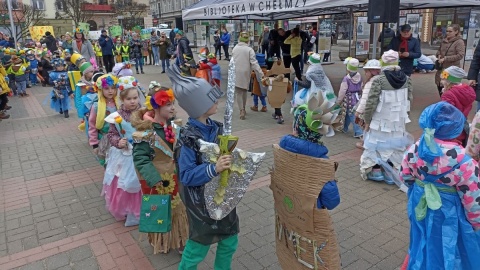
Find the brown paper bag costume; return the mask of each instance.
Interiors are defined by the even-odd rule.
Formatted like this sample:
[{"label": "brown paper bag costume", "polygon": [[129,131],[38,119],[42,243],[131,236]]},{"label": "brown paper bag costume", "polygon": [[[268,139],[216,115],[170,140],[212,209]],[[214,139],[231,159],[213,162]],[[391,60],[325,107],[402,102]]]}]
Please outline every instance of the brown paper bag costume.
[{"label": "brown paper bag costume", "polygon": [[289,152],[274,144],[274,168],[271,173],[271,188],[273,192],[276,212],[276,252],[282,269],[287,270],[314,269],[327,270],[341,269],[340,254],[336,236],[328,210],[324,209],[317,209],[317,200],[319,192],[328,181],[335,179],[335,172],[338,164],[332,160],[316,158]]},{"label": "brown paper bag costume", "polygon": [[[271,88],[267,92],[267,96],[269,104],[274,108],[281,108],[282,104],[285,102],[287,94],[287,89],[290,81],[286,78],[284,78],[280,81],[274,80],[276,79],[271,80]],[[267,73],[267,77],[271,76],[283,74],[290,74],[290,68],[285,68],[282,61],[280,65],[274,64],[271,69]]]}]

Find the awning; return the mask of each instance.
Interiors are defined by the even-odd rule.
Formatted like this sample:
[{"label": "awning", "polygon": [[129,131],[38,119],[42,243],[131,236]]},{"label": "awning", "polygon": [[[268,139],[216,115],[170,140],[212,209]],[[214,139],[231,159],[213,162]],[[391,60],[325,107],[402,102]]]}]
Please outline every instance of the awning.
[{"label": "awning", "polygon": [[[237,19],[244,19],[247,17],[252,20],[274,20],[296,18],[349,12],[351,8],[355,11],[367,11],[368,0],[259,0],[203,0],[183,10],[182,13],[183,20],[214,20]],[[428,1],[424,0],[401,0],[401,9],[418,9],[446,7],[480,6],[480,0],[432,0]]]}]

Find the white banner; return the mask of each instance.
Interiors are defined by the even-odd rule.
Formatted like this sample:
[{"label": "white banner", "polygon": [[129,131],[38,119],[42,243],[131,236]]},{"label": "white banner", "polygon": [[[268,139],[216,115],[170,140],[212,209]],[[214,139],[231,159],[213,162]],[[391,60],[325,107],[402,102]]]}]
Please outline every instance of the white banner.
[{"label": "white banner", "polygon": [[[348,12],[348,6],[368,5],[369,0],[259,0],[203,0],[182,11],[183,20],[194,20],[198,19],[209,20],[233,18],[245,17],[245,15],[256,15],[256,18],[263,17],[272,19],[272,14],[279,13],[277,17],[293,18],[300,15],[293,15],[302,11],[311,12],[304,16],[312,16],[315,9],[317,14],[327,14],[332,13],[325,9],[334,7],[339,8],[344,7],[346,12]],[[445,0],[401,0],[402,5],[412,4],[415,6],[419,5],[423,8],[455,6],[480,6],[480,0],[463,0],[459,1]]]}]

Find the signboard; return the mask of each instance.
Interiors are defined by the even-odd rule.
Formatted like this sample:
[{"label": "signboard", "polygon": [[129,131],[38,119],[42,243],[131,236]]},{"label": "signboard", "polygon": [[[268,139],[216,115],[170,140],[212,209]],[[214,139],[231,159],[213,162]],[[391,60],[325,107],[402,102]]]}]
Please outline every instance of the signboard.
[{"label": "signboard", "polygon": [[87,37],[89,38],[87,39],[97,40],[99,39],[101,35],[101,31],[89,31],[89,33]]},{"label": "signboard", "polygon": [[333,25],[332,26],[333,22],[332,19],[323,19],[321,20],[320,21],[320,25],[318,29],[318,52],[321,53],[329,53],[331,49],[331,40]]},{"label": "signboard", "polygon": [[34,27],[29,27],[30,37],[31,35],[32,40],[36,41],[40,41],[40,39],[44,36],[46,31],[50,32],[54,37],[54,33],[53,28],[52,26],[32,26]]},{"label": "signboard", "polygon": [[204,25],[197,25],[195,26],[196,38],[196,43],[198,47],[204,47],[207,45],[206,42],[206,26]]},{"label": "signboard", "polygon": [[122,36],[122,27],[118,25],[114,25],[116,26],[111,26],[108,31],[111,37]]},{"label": "signboard", "polygon": [[152,30],[151,28],[146,28],[148,29],[142,29],[140,35],[140,36],[142,40],[150,39]]},{"label": "signboard", "polygon": [[364,55],[369,53],[370,43],[370,24],[367,23],[367,17],[359,17],[357,18],[356,31],[356,38],[355,47],[356,55]]},{"label": "signboard", "polygon": [[473,57],[475,49],[478,45],[478,41],[480,38],[480,11],[478,10],[472,10],[471,13],[469,21],[467,38],[466,47],[465,61],[469,61],[473,60]]}]

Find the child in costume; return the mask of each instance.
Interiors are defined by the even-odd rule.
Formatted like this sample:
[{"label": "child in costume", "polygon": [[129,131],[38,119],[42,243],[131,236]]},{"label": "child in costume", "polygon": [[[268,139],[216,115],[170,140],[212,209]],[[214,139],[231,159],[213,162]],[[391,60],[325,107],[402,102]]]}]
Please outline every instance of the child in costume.
[{"label": "child in costume", "polygon": [[[449,103],[461,111],[464,115],[467,118],[471,110],[476,98],[476,94],[474,89],[470,86],[466,84],[461,83],[462,79],[467,76],[467,73],[461,68],[454,66],[452,66],[447,68],[442,72],[441,76],[441,83],[444,88],[441,96],[441,100]],[[458,138],[456,138],[457,142],[466,148],[468,138],[469,130],[469,123],[465,120],[465,126],[464,130]]]},{"label": "child in costume", "polygon": [[52,57],[52,56],[51,52],[47,51],[42,54],[42,59],[41,59],[39,67],[41,67],[41,76],[43,79],[43,81],[41,81],[43,87],[44,87],[48,84],[49,80],[49,71],[50,73],[53,69],[53,67],[51,63]]},{"label": "child in costume", "polygon": [[7,110],[11,109],[12,107],[8,105],[8,96],[10,92],[11,91],[5,78],[8,78],[7,75],[6,71],[3,65],[0,64],[0,122],[2,118],[3,119],[7,119],[11,116],[7,114]]},{"label": "child in costume", "polygon": [[[254,105],[249,108],[253,111],[259,111],[258,106],[258,100],[260,99],[262,105],[261,112],[267,112],[266,95],[266,91],[268,91],[268,87],[265,87],[261,81],[262,78],[259,78],[253,70],[251,74],[251,79],[253,83],[252,92]],[[263,76],[266,77],[267,75],[267,66],[261,66],[262,72],[263,72]]]},{"label": "child in costume", "polygon": [[413,90],[411,80],[401,69],[398,65],[399,61],[399,53],[392,50],[383,53],[381,62],[382,72],[373,82],[367,98],[363,116],[365,122],[364,145],[364,150],[360,162],[360,167],[361,177],[365,180],[380,181],[384,181],[388,184],[394,184],[393,179],[388,178],[388,175],[384,174],[377,162],[379,158],[385,162],[389,162],[391,166],[398,169],[407,146],[412,143],[410,141],[410,136],[406,131],[406,124],[410,122],[408,113],[410,110],[410,103],[413,98],[412,91]]},{"label": "child in costume", "polygon": [[172,81],[174,93],[179,105],[189,114],[189,119],[186,125],[181,129],[174,153],[175,160],[180,181],[179,186],[180,195],[187,208],[187,214],[189,225],[189,237],[178,269],[197,269],[198,264],[203,261],[208,253],[211,244],[218,243],[214,268],[225,270],[231,269],[231,262],[238,245],[239,223],[235,208],[221,220],[215,220],[210,217],[206,208],[204,195],[205,185],[222,172],[230,168],[232,160],[232,155],[221,155],[215,165],[202,160],[198,143],[199,139],[209,142],[217,142],[218,135],[222,134],[223,125],[211,119],[210,116],[214,115],[217,111],[218,100],[223,94],[217,87],[213,87],[205,80],[192,77],[183,77],[180,73],[178,66],[174,65],[166,72]]},{"label": "child in costume", "polygon": [[220,65],[219,65],[214,53],[209,53],[207,56],[208,61],[207,65],[210,66],[211,70],[211,76],[212,84],[216,85],[219,87],[220,87],[221,79],[221,69]]},{"label": "child in costume", "polygon": [[128,62],[130,58],[130,47],[127,40],[124,40],[122,47],[121,45],[121,50],[122,62]]},{"label": "child in costume", "polygon": [[[363,115],[367,99],[373,82],[381,72],[381,66],[380,61],[373,59],[367,61],[367,62],[363,67],[366,76],[365,80],[366,82],[363,87],[361,97],[357,104],[355,111],[355,122],[364,130],[364,124]],[[361,142],[356,143],[357,148],[363,149],[363,138]]]},{"label": "child in costume", "polygon": [[85,115],[90,112],[90,108],[84,111],[84,106],[83,97],[86,95],[93,95],[88,99],[97,101],[96,93],[93,87],[94,83],[92,79],[94,74],[94,67],[90,63],[86,62],[80,66],[80,71],[82,75],[79,82],[75,86],[75,106],[77,110],[77,116],[82,119],[84,119]]},{"label": "child in costume", "polygon": [[420,114],[419,125],[424,131],[419,141],[411,146],[404,154],[400,170],[400,180],[409,186],[407,211],[410,224],[410,239],[408,255],[402,269],[476,269],[480,263],[480,207],[479,170],[477,162],[470,157],[462,146],[455,139],[463,132],[465,118],[462,112],[447,102],[440,102],[429,106]]},{"label": "child in costume", "polygon": [[54,86],[54,88],[51,92],[50,99],[50,107],[57,112],[64,115],[65,118],[69,118],[69,111],[71,107],[70,102],[70,97],[74,98],[73,97],[73,92],[71,88],[67,72],[65,70],[65,63],[63,59],[57,58],[52,61],[52,63],[55,68],[56,69],[49,74],[49,84]]},{"label": "child in costume", "polygon": [[[276,213],[275,217],[276,223],[276,251],[282,269],[312,269],[301,263],[295,255],[296,248],[300,246],[307,247],[302,250],[302,260],[311,265],[323,264],[317,269],[341,269],[340,262],[340,252],[331,218],[327,210],[331,210],[340,204],[340,196],[335,178],[336,163],[328,159],[328,150],[322,141],[323,136],[313,124],[317,116],[307,109],[307,104],[298,107],[294,113],[294,134],[285,136],[281,138],[279,145],[274,145],[274,169],[272,173],[271,187],[274,195]],[[292,209],[286,208],[287,200],[299,206]],[[293,238],[285,237],[293,233]],[[322,261],[317,260],[317,252]],[[297,215],[301,218],[289,218]],[[310,222],[300,221],[304,218]],[[295,200],[302,198],[301,203]],[[302,242],[309,242],[302,246]]]},{"label": "child in costume", "polygon": [[119,99],[118,103],[122,104],[118,111],[109,115],[104,119],[111,124],[107,135],[111,146],[108,152],[108,158],[103,183],[103,188],[102,193],[105,197],[107,210],[114,216],[117,221],[126,220],[125,226],[134,226],[138,224],[140,214],[141,194],[140,182],[135,172],[132,153],[133,146],[132,145],[133,141],[132,136],[135,131],[131,123],[131,117],[140,107],[140,92],[137,86],[138,82],[133,76],[122,77],[117,84],[118,91],[117,96]]},{"label": "child in costume", "polygon": [[129,76],[133,76],[133,71],[131,68],[131,64],[128,62],[119,62],[121,63],[116,63],[112,70],[112,74],[120,78],[120,77]]},{"label": "child in costume", "polygon": [[34,86],[37,85],[37,77],[39,61],[38,60],[35,56],[33,52],[34,51],[29,50],[27,53],[26,58],[29,64],[30,74],[29,73],[29,78],[30,84]]},{"label": "child in costume", "polygon": [[347,133],[351,123],[353,125],[354,133],[354,138],[362,138],[363,132],[359,125],[355,123],[355,115],[354,108],[359,100],[362,93],[362,79],[361,75],[358,71],[359,63],[358,59],[354,58],[347,58],[344,62],[346,65],[347,71],[347,75],[343,78],[338,95],[337,104],[343,106],[345,113],[344,115],[345,119],[343,128],[341,132]]},{"label": "child in costume", "polygon": [[7,73],[12,74],[15,76],[15,83],[18,95],[22,97],[27,97],[30,95],[26,93],[27,82],[28,80],[28,74],[26,74],[26,71],[28,67],[21,58],[17,57],[16,55],[12,56],[12,65],[8,68]]},{"label": "child in costume", "polygon": [[[175,137],[174,130],[171,123],[175,117],[174,97],[172,89],[164,88],[158,83],[154,81],[150,83],[150,88],[146,103],[147,107],[136,112],[132,118],[132,124],[138,131],[133,135],[134,143],[133,153],[135,166],[140,176],[146,180],[141,180],[142,189],[144,194],[154,194],[171,195],[171,207],[172,211],[171,220],[171,231],[167,233],[148,233],[148,239],[154,250],[154,254],[159,252],[168,253],[170,249],[177,249],[181,252],[186,244],[188,237],[188,222],[185,207],[180,198],[177,173],[173,159],[173,153],[175,142]],[[153,117],[146,112],[154,112]]]},{"label": "child in costume", "polygon": [[98,94],[98,101],[93,103],[91,107],[89,116],[88,117],[88,131],[89,143],[92,147],[95,154],[97,155],[99,163],[103,166],[105,165],[105,160],[106,154],[110,146],[108,138],[106,135],[109,130],[109,123],[105,121],[105,117],[112,113],[116,112],[118,105],[115,100],[117,93],[116,85],[118,80],[116,76],[107,74],[98,78],[94,84],[94,88]]},{"label": "child in costume", "polygon": [[[208,49],[206,48],[202,48],[198,56],[199,56],[199,60],[196,66],[197,70],[195,76],[195,77],[204,79],[208,82],[212,84],[211,78],[212,80],[211,72],[212,74],[212,68],[208,63],[207,54],[208,56]],[[189,66],[193,69],[195,67]]]}]

